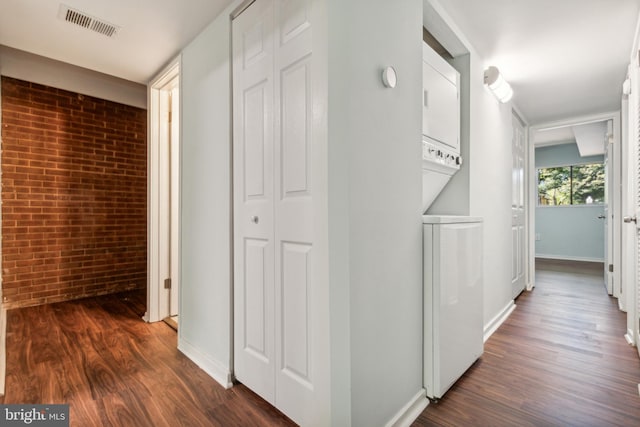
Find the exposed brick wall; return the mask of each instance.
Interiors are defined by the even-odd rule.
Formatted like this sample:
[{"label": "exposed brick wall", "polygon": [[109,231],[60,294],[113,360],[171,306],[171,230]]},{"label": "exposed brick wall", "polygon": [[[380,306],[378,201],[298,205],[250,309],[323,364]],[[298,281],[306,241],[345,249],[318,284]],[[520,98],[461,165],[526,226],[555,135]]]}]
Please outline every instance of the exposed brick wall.
[{"label": "exposed brick wall", "polygon": [[146,287],[146,211],[147,201],[146,166],[146,110],[2,76],[1,80],[2,112],[2,292],[5,308],[35,305]]}]

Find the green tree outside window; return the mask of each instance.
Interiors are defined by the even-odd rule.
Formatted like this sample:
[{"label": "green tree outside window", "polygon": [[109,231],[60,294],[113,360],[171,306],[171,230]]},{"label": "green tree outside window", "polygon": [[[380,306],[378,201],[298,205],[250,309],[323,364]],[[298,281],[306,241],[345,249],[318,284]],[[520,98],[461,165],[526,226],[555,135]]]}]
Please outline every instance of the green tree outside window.
[{"label": "green tree outside window", "polygon": [[605,173],[603,164],[587,164],[585,165],[578,165],[538,169],[538,204],[554,206],[565,205],[600,204],[604,203],[605,193]]}]

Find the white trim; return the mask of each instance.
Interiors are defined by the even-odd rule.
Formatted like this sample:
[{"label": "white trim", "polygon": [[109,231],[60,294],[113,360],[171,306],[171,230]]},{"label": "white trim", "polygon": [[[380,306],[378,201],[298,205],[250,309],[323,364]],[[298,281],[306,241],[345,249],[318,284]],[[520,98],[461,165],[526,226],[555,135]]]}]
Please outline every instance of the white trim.
[{"label": "white trim", "polygon": [[224,366],[224,364],[212,358],[191,344],[183,338],[179,338],[178,349],[180,351],[206,373],[226,389],[233,387],[232,379],[232,375],[228,367]]},{"label": "white trim", "polygon": [[406,405],[402,407],[398,413],[388,422],[385,425],[385,427],[409,427],[420,415],[427,407],[430,401],[426,397],[426,389],[421,389]]},{"label": "white trim", "polygon": [[537,208],[546,209],[555,208],[562,209],[573,208],[577,208],[581,209],[584,208],[599,207],[603,208],[607,206],[607,204],[605,203],[592,203],[590,204],[585,204],[563,205],[538,205]]},{"label": "white trim", "polygon": [[483,339],[485,343],[491,336],[507,319],[515,309],[516,307],[514,300],[510,300],[507,304],[498,314],[485,325],[484,330],[484,337]]},{"label": "white trim", "polygon": [[543,131],[552,130],[565,127],[581,125],[610,120],[619,115],[619,110],[618,110],[588,115],[542,123],[532,126],[532,130],[537,131]]},{"label": "white trim", "polygon": [[618,307],[620,311],[626,313],[627,311],[624,302],[623,303],[624,298],[618,298]]},{"label": "white trim", "polygon": [[602,258],[578,257],[574,256],[560,255],[534,254],[536,258],[554,260],[576,261],[579,262],[592,262],[603,263],[606,261]]}]

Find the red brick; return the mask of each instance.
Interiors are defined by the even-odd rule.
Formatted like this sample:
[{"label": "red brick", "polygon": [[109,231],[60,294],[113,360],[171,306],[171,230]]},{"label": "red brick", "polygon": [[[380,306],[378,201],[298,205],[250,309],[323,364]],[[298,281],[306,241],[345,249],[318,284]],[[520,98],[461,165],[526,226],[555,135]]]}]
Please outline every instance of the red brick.
[{"label": "red brick", "polygon": [[140,109],[58,89],[14,79],[2,77],[2,212],[2,271],[4,304],[9,308],[42,304],[121,291],[146,286],[146,155],[146,110]]}]

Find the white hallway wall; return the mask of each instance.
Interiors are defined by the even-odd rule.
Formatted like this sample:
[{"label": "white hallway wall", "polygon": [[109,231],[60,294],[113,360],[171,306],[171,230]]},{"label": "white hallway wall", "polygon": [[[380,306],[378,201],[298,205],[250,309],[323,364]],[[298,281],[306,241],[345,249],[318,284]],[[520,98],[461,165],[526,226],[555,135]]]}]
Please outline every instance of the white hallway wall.
[{"label": "white hallway wall", "polygon": [[[470,107],[468,127],[462,129],[463,133],[468,132],[469,138],[468,147],[463,147],[464,161],[470,169],[446,187],[444,197],[454,211],[448,213],[442,203],[438,208],[438,213],[465,214],[482,217],[484,221],[484,249],[483,253],[484,281],[484,322],[486,328],[512,304],[511,289],[511,173],[512,155],[511,151],[512,121],[511,103],[500,104],[484,85],[484,70],[491,65],[478,55],[471,40],[466,37],[464,30],[457,25],[446,12],[446,1],[436,0],[424,0],[425,8],[431,7],[436,11],[469,53],[470,63]],[[468,199],[468,204],[455,200],[458,198]]]},{"label": "white hallway wall", "polygon": [[[419,212],[419,163],[412,157],[419,154],[419,147],[405,141],[420,135],[418,106],[413,117],[411,105],[420,103],[419,68],[420,53],[411,24],[422,15],[419,1],[405,2],[401,8],[386,9],[380,2],[345,6],[334,0],[329,3],[329,14],[336,26],[329,31],[336,61],[330,71],[334,79],[332,105],[340,105],[349,88],[364,98],[353,97],[341,107],[355,122],[343,121],[335,109],[335,143],[330,146],[330,160],[335,170],[330,182],[334,203],[332,230],[336,254],[348,252],[347,264],[332,255],[332,320],[332,343],[346,348],[333,350],[334,412],[351,417],[355,426],[374,420],[383,422],[416,392],[421,372],[419,348],[421,325],[419,270],[419,216],[406,196],[416,193],[416,208]],[[209,25],[183,52],[183,144],[182,257],[183,285],[180,347],[221,383],[228,383],[231,366],[231,216],[230,211],[229,14],[238,0]],[[500,105],[484,87],[482,77],[485,66],[463,34],[434,2],[471,52],[471,75],[470,214],[485,217],[484,281],[485,285],[485,325],[510,302],[510,134],[510,105]],[[376,66],[395,65],[400,73],[399,87],[394,91],[380,89]],[[69,86],[49,79],[34,81],[97,96],[103,93],[101,80]],[[142,106],[147,104],[144,86],[130,99],[131,87],[113,81],[122,93],[115,101]],[[388,400],[379,388],[394,390],[397,399]],[[344,64],[353,67],[343,80],[338,79]],[[372,13],[365,21],[360,14],[369,7]],[[342,401],[338,396],[350,389],[350,397]],[[14,77],[30,80],[23,70]],[[358,157],[359,150],[367,148],[368,156]],[[371,32],[370,28],[387,28],[383,33]],[[359,43],[378,45],[364,50]],[[379,366],[388,366],[377,379]],[[4,71],[10,62],[0,58]],[[378,341],[377,329],[384,331]],[[340,303],[336,296],[348,297]],[[340,243],[340,235],[349,237]],[[341,330],[347,320],[351,325]],[[345,390],[336,385],[351,386]]]},{"label": "white hallway wall", "polygon": [[[329,180],[332,395],[334,419],[356,425],[383,424],[419,390],[421,373],[421,331],[420,168],[419,157],[420,115],[421,1],[415,0],[391,7],[382,2],[343,2],[327,0],[329,27]],[[229,15],[236,1],[183,51],[183,202],[181,348],[224,384],[231,369],[231,264],[229,63]],[[484,269],[486,325],[511,302],[510,273],[511,247],[510,211],[511,143],[511,106],[499,104],[483,85],[483,70],[487,66],[436,1],[432,2],[471,52],[471,108],[470,135],[469,214],[485,218]],[[399,86],[394,90],[381,88],[379,73],[385,65],[395,65],[399,76]]]},{"label": "white hallway wall", "polygon": [[[314,27],[314,37],[323,37],[324,43],[314,39],[314,52],[331,55],[327,65],[330,81],[328,92],[330,107],[328,113],[329,131],[330,281],[332,411],[333,425],[384,425],[421,390],[421,349],[422,319],[420,184],[421,0],[408,1],[399,6],[381,0],[348,2],[333,0],[313,0],[314,7],[326,8],[330,28]],[[223,384],[227,384],[231,365],[231,246],[230,181],[229,14],[240,2],[233,3],[182,52],[182,173],[182,299],[180,348]],[[397,90],[384,89],[379,74],[385,65],[395,65],[401,77]]]},{"label": "white hallway wall", "polygon": [[[400,2],[355,0],[331,0],[329,4],[329,148],[330,182],[329,190],[330,224],[330,269],[343,266],[342,274],[332,272],[332,290],[349,289],[348,323],[350,352],[348,374],[350,378],[351,424],[355,426],[383,425],[422,389],[422,270],[421,167],[422,32],[422,0],[404,0]],[[385,66],[392,66],[397,70],[398,84],[395,89],[384,88],[380,74]],[[330,333],[342,333],[338,324]]]},{"label": "white hallway wall", "polygon": [[232,331],[231,327],[232,279],[231,249],[232,237],[231,196],[231,134],[229,49],[230,45],[230,13],[238,5],[238,1],[229,7],[183,50],[181,76],[182,125],[181,230],[181,299],[179,348],[222,384],[230,387],[232,363],[231,348]]}]

